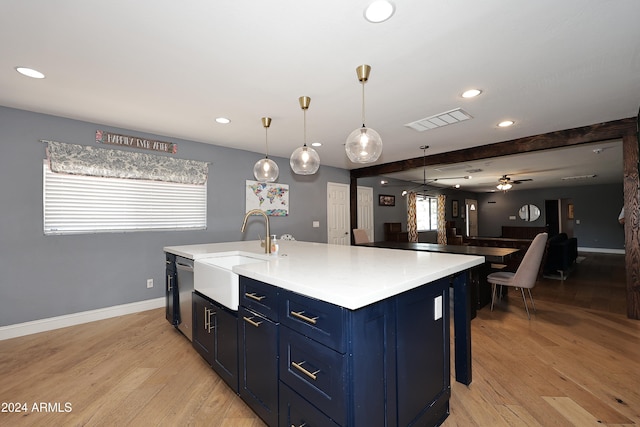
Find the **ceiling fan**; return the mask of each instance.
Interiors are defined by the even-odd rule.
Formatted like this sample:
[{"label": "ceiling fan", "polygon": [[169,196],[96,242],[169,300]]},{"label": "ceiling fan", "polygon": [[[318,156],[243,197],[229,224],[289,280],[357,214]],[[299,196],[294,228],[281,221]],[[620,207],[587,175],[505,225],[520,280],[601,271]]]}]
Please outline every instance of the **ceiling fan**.
[{"label": "ceiling fan", "polygon": [[[471,176],[445,177],[439,178],[427,179],[426,172],[426,150],[430,146],[425,145],[418,147],[423,150],[423,177],[422,181],[415,180],[409,181],[411,182],[420,184],[405,190],[402,192],[402,196],[404,196],[408,193],[413,191],[414,193],[416,189],[421,189],[421,196],[427,196],[426,191],[428,184],[444,180],[455,179],[470,179]],[[436,185],[431,187],[437,187]],[[402,184],[403,186],[406,184]]]},{"label": "ceiling fan", "polygon": [[511,179],[506,173],[505,175],[504,175],[498,180],[499,184],[497,185],[497,189],[505,191],[511,188],[512,188],[512,184],[519,184],[523,182],[529,181],[533,181],[533,179],[527,179],[511,180]]}]

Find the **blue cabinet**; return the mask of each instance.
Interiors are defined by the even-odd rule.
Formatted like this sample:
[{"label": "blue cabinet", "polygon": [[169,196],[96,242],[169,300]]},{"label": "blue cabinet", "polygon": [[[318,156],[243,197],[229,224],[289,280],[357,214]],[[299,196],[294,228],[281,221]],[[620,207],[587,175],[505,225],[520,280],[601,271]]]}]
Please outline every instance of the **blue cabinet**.
[{"label": "blue cabinet", "polygon": [[278,332],[277,313],[278,297],[276,287],[241,276],[240,281],[239,334],[239,350],[240,362],[239,375],[240,379],[239,394],[248,405],[270,426],[278,426]]},{"label": "blue cabinet", "polygon": [[[241,397],[271,426],[311,425],[334,426],[424,426],[441,424],[448,415],[450,394],[449,363],[449,279],[442,279],[357,310],[350,310],[241,276],[241,335]],[[271,361],[278,361],[278,366],[272,366]],[[273,412],[273,408],[279,408],[279,414]]]},{"label": "blue cabinet", "polygon": [[179,322],[178,303],[178,290],[176,285],[177,275],[175,260],[175,255],[169,253],[165,253],[166,272],[165,279],[165,301],[166,299],[165,308],[165,316],[168,322],[174,326],[177,326]]},{"label": "blue cabinet", "polygon": [[192,299],[193,309],[193,328],[192,345],[205,360],[210,364],[213,369],[234,391],[238,392],[238,376],[237,313],[194,291]]}]

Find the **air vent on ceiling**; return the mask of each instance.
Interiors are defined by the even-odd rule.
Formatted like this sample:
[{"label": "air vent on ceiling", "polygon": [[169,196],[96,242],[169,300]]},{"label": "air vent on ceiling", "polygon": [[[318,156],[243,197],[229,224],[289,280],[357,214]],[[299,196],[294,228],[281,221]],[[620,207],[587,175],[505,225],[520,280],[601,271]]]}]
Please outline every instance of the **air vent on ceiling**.
[{"label": "air vent on ceiling", "polygon": [[562,177],[561,180],[577,180],[594,178],[598,175],[594,174],[591,174],[589,175],[582,175],[576,176]]},{"label": "air vent on ceiling", "polygon": [[405,126],[420,132],[468,120],[472,118],[469,114],[460,108],[456,108],[456,109],[445,112],[429,117],[406,124]]},{"label": "air vent on ceiling", "polygon": [[450,165],[448,165],[440,166],[433,169],[439,172],[446,172],[462,170],[472,167],[471,165],[465,164],[454,164]]}]

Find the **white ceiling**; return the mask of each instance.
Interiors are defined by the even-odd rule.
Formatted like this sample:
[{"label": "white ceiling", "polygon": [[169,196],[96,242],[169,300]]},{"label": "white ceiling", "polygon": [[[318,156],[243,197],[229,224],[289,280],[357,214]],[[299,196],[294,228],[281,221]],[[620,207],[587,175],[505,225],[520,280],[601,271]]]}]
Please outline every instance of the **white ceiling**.
[{"label": "white ceiling", "polygon": [[[636,0],[445,1],[395,0],[396,14],[385,23],[371,24],[363,19],[363,9],[372,0],[281,0],[277,1],[233,0],[118,0],[104,1],[60,0],[3,0],[0,5],[0,105],[61,116],[150,133],[258,152],[264,152],[264,132],[260,118],[269,115],[273,120],[269,133],[270,154],[287,158],[303,141],[303,114],[297,99],[303,95],[312,97],[307,116],[307,142],[321,141],[318,151],[322,164],[349,169],[363,166],[348,162],[342,146],[348,134],[361,125],[361,88],[354,69],[365,62],[373,67],[366,88],[366,124],[380,132],[385,146],[378,164],[421,156],[420,145],[430,145],[428,155],[636,116],[640,101],[640,2]],[[409,129],[405,124],[459,107],[471,114],[471,120],[424,132]],[[494,181],[504,173],[521,173],[528,165],[534,181],[520,186],[542,182],[541,170],[569,168],[567,164],[535,164],[533,159],[518,167],[507,162],[491,173]],[[34,81],[15,72],[17,66],[30,66],[44,72],[47,78]],[[459,94],[472,87],[484,90],[479,97],[465,101]],[[504,130],[495,125],[506,118],[517,122]],[[213,120],[221,115],[231,119],[231,124],[221,126]],[[84,140],[66,142],[91,143],[92,134]],[[561,156],[573,164],[576,156]],[[566,170],[571,175],[590,173]],[[57,135],[41,135],[54,140]]]},{"label": "white ceiling", "polygon": [[[563,148],[454,164],[435,166],[385,175],[381,180],[392,177],[387,186],[405,189],[427,190],[434,187],[450,188],[459,183],[461,191],[486,192],[499,191],[496,187],[501,176],[507,174],[513,186],[509,191],[526,190],[542,188],[565,187],[585,185],[622,183],[623,177],[622,141],[607,141],[590,144],[585,144],[568,148]],[[413,181],[413,183],[396,182],[392,180]],[[470,179],[462,178],[471,175]]]}]

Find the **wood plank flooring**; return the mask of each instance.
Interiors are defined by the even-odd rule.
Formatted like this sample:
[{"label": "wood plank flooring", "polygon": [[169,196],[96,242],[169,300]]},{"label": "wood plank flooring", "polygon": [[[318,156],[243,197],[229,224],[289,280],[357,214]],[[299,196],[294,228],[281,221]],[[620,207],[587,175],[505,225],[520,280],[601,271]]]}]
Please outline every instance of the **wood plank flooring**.
[{"label": "wood plank flooring", "polygon": [[[588,254],[566,282],[542,279],[533,290],[537,311],[528,322],[519,293],[514,291],[491,312],[484,307],[472,322],[473,382],[468,388],[452,380],[451,413],[444,426],[631,426],[640,424],[640,322],[626,319],[624,301],[624,257],[615,255]],[[4,341],[0,341],[0,402],[6,411],[8,403],[27,403],[27,413],[0,412],[0,426],[188,426],[257,427],[265,425],[216,375],[192,348],[190,342],[166,322],[163,309],[149,311]],[[43,402],[48,411],[34,411]]]}]

